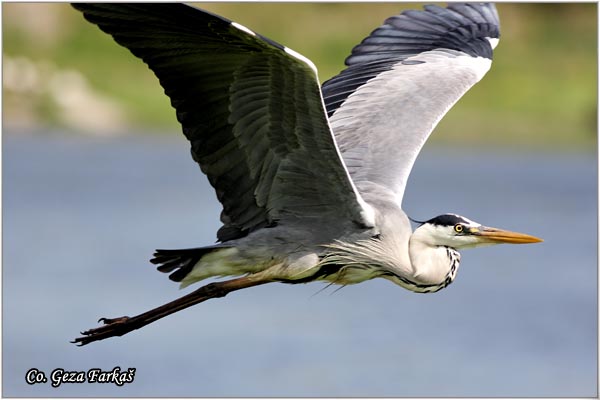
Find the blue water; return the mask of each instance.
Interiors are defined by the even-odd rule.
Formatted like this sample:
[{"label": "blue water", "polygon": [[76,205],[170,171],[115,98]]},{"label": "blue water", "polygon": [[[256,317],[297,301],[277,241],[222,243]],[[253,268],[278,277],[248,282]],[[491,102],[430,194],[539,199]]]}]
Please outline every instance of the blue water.
[{"label": "blue water", "polygon": [[[95,396],[504,396],[584,397],[597,395],[597,161],[594,154],[487,152],[481,149],[438,149],[427,146],[417,162],[405,198],[405,208],[414,219],[426,219],[445,212],[457,212],[485,224],[526,232],[546,239],[544,243],[524,246],[499,246],[465,251],[457,280],[439,294],[416,295],[381,279],[335,291],[331,288],[315,295],[325,284],[292,285],[274,284],[247,290],[185,310],[128,335],[78,348],[68,342],[82,330],[96,326],[96,318],[138,314],[195,289],[181,291],[147,262],[155,248],[182,248],[214,243],[220,208],[209,185],[189,156],[188,143],[177,133],[156,137],[89,138],[48,132],[33,134],[3,132],[3,396]],[[98,367],[109,371],[115,367],[136,369],[135,380],[120,387],[109,383],[64,384],[54,389],[49,382],[28,386],[24,375],[33,367],[50,374],[56,367],[78,372]]]}]

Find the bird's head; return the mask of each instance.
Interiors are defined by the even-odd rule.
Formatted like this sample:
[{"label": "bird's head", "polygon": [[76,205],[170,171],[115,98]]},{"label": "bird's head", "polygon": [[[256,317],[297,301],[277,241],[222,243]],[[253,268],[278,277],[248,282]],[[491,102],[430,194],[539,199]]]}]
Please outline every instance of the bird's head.
[{"label": "bird's head", "polygon": [[515,244],[520,244],[542,242],[543,240],[530,235],[484,226],[465,217],[454,214],[444,214],[424,222],[414,221],[422,224],[413,232],[413,238],[418,240],[431,246],[445,246],[457,249],[462,249],[490,245],[506,243]]}]

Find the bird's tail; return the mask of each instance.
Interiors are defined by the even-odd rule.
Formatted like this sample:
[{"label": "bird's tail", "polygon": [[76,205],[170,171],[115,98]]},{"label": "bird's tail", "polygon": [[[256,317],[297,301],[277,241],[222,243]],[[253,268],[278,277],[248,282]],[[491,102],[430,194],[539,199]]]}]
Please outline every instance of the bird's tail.
[{"label": "bird's tail", "polygon": [[217,245],[197,248],[181,249],[168,250],[162,249],[157,249],[153,255],[154,257],[149,261],[154,264],[158,265],[157,270],[166,273],[171,273],[169,279],[176,282],[181,282],[193,269],[200,260],[206,255],[219,250],[228,248],[228,246]]}]

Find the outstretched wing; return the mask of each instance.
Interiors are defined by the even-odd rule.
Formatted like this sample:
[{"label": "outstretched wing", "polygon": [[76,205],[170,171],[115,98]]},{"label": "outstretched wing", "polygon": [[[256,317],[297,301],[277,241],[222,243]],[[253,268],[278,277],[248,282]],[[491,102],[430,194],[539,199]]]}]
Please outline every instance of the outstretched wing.
[{"label": "outstretched wing", "polygon": [[366,200],[391,195],[401,204],[407,180],[417,155],[433,129],[448,110],[469,88],[481,79],[491,66],[492,52],[499,39],[499,20],[495,5],[482,3],[452,4],[445,8],[429,5],[422,11],[405,11],[388,19],[357,46],[346,60],[347,68],[335,77],[324,83],[322,89],[331,125],[347,168],[355,185]]},{"label": "outstretched wing", "polygon": [[236,23],[204,11],[182,4],[131,4],[107,3],[93,4],[75,3],[74,7],[83,12],[86,19],[95,24],[146,63],[158,78],[174,108],[185,135],[191,143],[192,156],[207,176],[223,206],[221,219],[224,224],[217,234],[219,241],[225,241],[242,237],[255,230],[298,217],[318,219],[322,223],[366,223],[364,203],[354,187],[342,162],[328,123],[314,65],[304,57]]}]

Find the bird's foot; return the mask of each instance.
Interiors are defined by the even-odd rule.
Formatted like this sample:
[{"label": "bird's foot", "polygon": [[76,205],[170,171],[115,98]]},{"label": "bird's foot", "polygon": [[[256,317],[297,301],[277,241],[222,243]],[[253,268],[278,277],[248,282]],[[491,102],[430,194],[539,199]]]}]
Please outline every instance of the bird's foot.
[{"label": "bird's foot", "polygon": [[82,346],[92,342],[115,336],[121,336],[136,328],[128,326],[131,318],[127,316],[115,318],[101,318],[97,321],[103,323],[103,325],[99,327],[80,332],[83,336],[74,339],[71,343],[75,343],[79,346]]},{"label": "bird's foot", "polygon": [[211,283],[175,300],[140,314],[132,317],[104,318],[100,318],[98,322],[105,325],[82,332],[82,336],[75,339],[71,342],[81,346],[88,344],[92,342],[101,340],[116,336],[122,336],[132,331],[140,328],[166,316],[212,298],[223,297],[230,292],[270,282],[270,280],[260,280],[253,277],[241,277],[227,281]]},{"label": "bird's foot", "polygon": [[[108,325],[109,325],[117,323],[124,323],[128,320],[131,319],[127,316],[122,316],[124,317],[112,318],[113,319],[105,318],[99,318],[98,323],[102,322],[105,326],[98,328],[92,330],[95,330],[104,328]],[[90,331],[85,331],[88,332]]]}]

